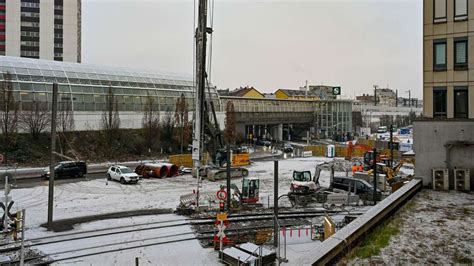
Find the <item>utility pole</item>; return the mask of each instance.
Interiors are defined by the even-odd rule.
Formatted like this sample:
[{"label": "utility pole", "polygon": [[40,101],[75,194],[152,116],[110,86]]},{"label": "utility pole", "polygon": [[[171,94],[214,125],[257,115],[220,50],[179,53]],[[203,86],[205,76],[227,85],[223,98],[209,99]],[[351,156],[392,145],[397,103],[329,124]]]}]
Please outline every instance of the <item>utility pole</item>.
[{"label": "utility pole", "polygon": [[53,88],[52,109],[51,132],[50,156],[50,169],[49,182],[48,205],[48,217],[47,226],[48,230],[53,230],[53,212],[54,190],[54,179],[55,175],[54,171],[55,157],[56,135],[57,110],[58,83],[53,83]]},{"label": "utility pole", "polygon": [[395,102],[395,107],[398,107],[398,89],[396,89],[396,95],[395,99],[396,97]]},{"label": "utility pole", "polygon": [[390,158],[390,167],[393,167],[393,125],[390,125],[390,141],[389,141],[391,157]]},{"label": "utility pole", "polygon": [[377,182],[377,151],[375,147],[373,150],[373,166],[372,164],[373,170],[373,176],[374,174],[373,184],[374,188],[373,193],[373,197],[374,207],[376,204],[376,200]]},{"label": "utility pole", "polygon": [[22,213],[21,218],[21,240],[20,259],[20,266],[24,266],[25,251],[24,247],[25,237],[25,229],[26,231],[25,222],[26,211],[24,208],[21,213]]},{"label": "utility pole", "polygon": [[409,107],[413,106],[412,105],[411,100],[411,90],[406,91],[408,92],[409,96]]},{"label": "utility pole", "polygon": [[306,97],[308,97],[309,88],[308,83],[308,82],[306,79],[305,90]]},{"label": "utility pole", "polygon": [[8,232],[9,216],[8,216],[9,194],[10,189],[9,182],[9,175],[7,174],[5,175],[4,176],[5,180],[4,193],[5,207],[3,225],[3,232],[6,233]]},{"label": "utility pole", "polygon": [[204,113],[205,87],[205,81],[206,75],[205,71],[206,67],[206,44],[208,28],[207,27],[207,0],[199,0],[198,13],[198,27],[195,33],[196,45],[196,69],[195,78],[196,82],[195,107],[195,122],[194,127],[193,150],[192,154],[193,164],[193,170],[197,175],[196,206],[199,209],[199,190],[201,183],[201,177],[199,171],[201,167],[203,144]]},{"label": "utility pole", "polygon": [[231,164],[232,160],[230,152],[230,146],[231,145],[227,144],[226,155],[227,159],[226,172],[226,185],[227,199],[226,197],[227,212],[230,212],[231,204],[230,196],[231,190],[230,188],[231,184]]},{"label": "utility pole", "polygon": [[277,248],[278,246],[279,231],[278,220],[278,162],[276,159],[274,162],[274,220],[274,247]]},{"label": "utility pole", "polygon": [[379,86],[375,85],[374,86],[374,106],[377,106],[377,87]]}]

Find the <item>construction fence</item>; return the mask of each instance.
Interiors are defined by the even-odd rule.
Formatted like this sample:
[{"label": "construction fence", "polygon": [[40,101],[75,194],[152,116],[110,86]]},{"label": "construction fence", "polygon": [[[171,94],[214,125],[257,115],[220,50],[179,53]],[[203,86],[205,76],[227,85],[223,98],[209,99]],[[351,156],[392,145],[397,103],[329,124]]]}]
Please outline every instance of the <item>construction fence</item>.
[{"label": "construction fence", "polygon": [[[313,156],[321,157],[322,156],[326,156],[327,154],[327,145],[314,145],[312,146],[306,146],[304,147],[304,151],[311,151]],[[338,157],[346,157],[348,148],[345,146],[336,146],[335,149],[335,156]],[[388,149],[386,144],[380,145],[379,143],[379,148],[377,148],[377,151],[383,155],[390,157],[390,149]],[[366,151],[358,149],[354,149],[352,153],[352,157],[363,157]],[[399,152],[396,150],[394,150],[394,159],[397,160],[399,159]],[[373,148],[374,146],[373,146],[366,144],[364,144]],[[374,140],[373,143],[375,146],[376,142]]]},{"label": "construction fence", "polygon": [[[192,154],[180,154],[176,155],[171,155],[169,158],[170,163],[174,164],[180,167],[182,167],[180,166],[192,168],[193,166]],[[250,165],[250,157],[248,153],[244,153],[240,154],[233,154],[232,157],[232,166],[245,166]],[[208,153],[203,153],[202,158],[202,162],[201,160],[202,165],[207,165],[209,161],[209,157],[210,158]]]}]

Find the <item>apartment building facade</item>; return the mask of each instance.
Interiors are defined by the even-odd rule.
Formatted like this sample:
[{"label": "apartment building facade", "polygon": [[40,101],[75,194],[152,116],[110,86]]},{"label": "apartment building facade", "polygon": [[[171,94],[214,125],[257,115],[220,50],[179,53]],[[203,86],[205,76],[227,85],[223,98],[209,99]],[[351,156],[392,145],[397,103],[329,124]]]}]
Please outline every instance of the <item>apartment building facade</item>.
[{"label": "apartment building facade", "polygon": [[469,169],[471,174],[471,188],[473,188],[474,162],[472,158],[474,151],[474,48],[474,2],[467,0],[424,0],[423,7],[423,118],[414,123],[414,146],[416,157],[415,175],[422,177],[426,186],[432,186],[432,169],[448,169],[451,189],[454,182],[454,169]]},{"label": "apartment building facade", "polygon": [[77,62],[81,62],[81,0],[0,0],[0,55],[52,60],[60,61]]}]

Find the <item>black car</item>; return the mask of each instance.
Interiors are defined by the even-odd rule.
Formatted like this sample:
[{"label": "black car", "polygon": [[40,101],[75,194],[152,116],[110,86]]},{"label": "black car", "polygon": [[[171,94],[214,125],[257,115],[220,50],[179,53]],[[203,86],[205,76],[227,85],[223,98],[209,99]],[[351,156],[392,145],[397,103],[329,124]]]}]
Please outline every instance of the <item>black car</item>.
[{"label": "black car", "polygon": [[260,146],[264,146],[268,147],[271,146],[271,142],[269,140],[263,139],[258,139],[256,143],[256,144]]},{"label": "black car", "polygon": [[[355,190],[357,195],[359,195],[362,199],[369,200],[373,200],[374,189],[373,186],[366,181],[361,179],[346,177],[334,177],[331,183],[331,187],[334,188],[349,191],[349,188],[352,192]],[[377,188],[376,196],[376,200],[380,200],[382,195],[380,190]]]},{"label": "black car", "polygon": [[[83,161],[67,161],[63,162],[59,162],[56,166],[55,164],[54,170],[55,178],[68,177],[81,177],[87,174],[87,166],[85,162]],[[45,178],[49,178],[50,173],[49,169],[44,172],[42,176]]]},{"label": "black car", "polygon": [[290,144],[284,144],[282,148],[282,151],[286,153],[293,153],[294,149],[293,148]]}]

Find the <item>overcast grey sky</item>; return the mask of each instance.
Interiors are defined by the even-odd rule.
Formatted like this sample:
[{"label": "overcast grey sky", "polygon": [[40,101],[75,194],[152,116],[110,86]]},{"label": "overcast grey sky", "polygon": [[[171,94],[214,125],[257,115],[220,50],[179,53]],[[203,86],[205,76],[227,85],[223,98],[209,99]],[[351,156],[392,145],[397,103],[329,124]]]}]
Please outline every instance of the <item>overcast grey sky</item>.
[{"label": "overcast grey sky", "polygon": [[[212,82],[220,89],[253,86],[264,92],[272,92],[280,88],[296,88],[304,85],[306,79],[311,84],[341,85],[345,97],[352,97],[356,94],[371,92],[373,84],[398,90],[402,96],[410,88],[413,96],[422,97],[422,0],[297,0],[275,1],[215,0],[212,70]],[[174,72],[192,75],[193,69],[193,0],[83,0],[82,57],[84,63],[124,66],[161,72]]]}]

